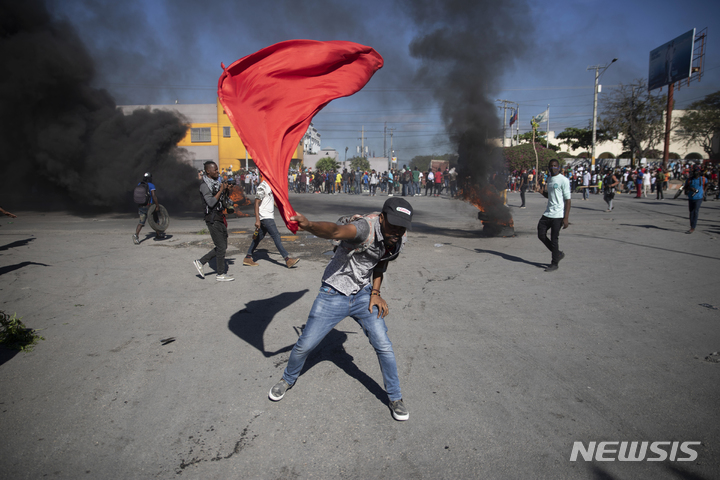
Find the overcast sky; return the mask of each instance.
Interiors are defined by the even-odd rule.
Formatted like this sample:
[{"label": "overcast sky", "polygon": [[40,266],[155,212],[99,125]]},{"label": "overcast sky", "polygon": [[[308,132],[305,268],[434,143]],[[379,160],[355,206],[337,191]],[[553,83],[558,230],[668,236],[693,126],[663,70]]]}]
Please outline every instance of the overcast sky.
[{"label": "overcast sky", "polygon": [[[466,99],[479,95],[486,99],[483,115],[497,115],[498,128],[503,115],[496,98],[520,103],[520,133],[530,129],[530,118],[550,107],[550,129],[559,132],[568,127],[586,127],[591,119],[594,73],[586,67],[605,64],[618,57],[602,77],[600,99],[615,87],[648,76],[649,51],[692,29],[708,29],[703,79],[675,92],[677,109],[720,89],[720,33],[710,24],[720,18],[720,2],[688,0],[681,2],[664,1],[565,0],[527,5],[521,0],[501,4],[496,0],[366,0],[362,2],[318,0],[293,1],[143,0],[47,0],[52,14],[74,25],[98,64],[96,86],[108,89],[119,104],[215,103],[221,61],[228,64],[264,47],[287,39],[346,40],[372,46],[384,57],[385,65],[360,93],[331,102],[312,122],[322,135],[322,146],[353,156],[364,126],[366,143],[377,156],[383,156],[383,128],[387,124],[387,149],[393,128],[393,147],[402,164],[416,155],[451,153],[455,149],[445,132],[446,122]],[[467,100],[474,109],[483,109],[480,102]]]}]

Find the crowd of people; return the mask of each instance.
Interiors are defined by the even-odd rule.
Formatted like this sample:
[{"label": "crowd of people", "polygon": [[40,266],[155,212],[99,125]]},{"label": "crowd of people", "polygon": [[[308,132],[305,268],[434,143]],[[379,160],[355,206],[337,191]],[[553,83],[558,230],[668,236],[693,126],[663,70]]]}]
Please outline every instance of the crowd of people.
[{"label": "crowd of people", "polygon": [[[456,196],[458,191],[458,175],[455,168],[429,168],[422,172],[416,167],[411,169],[404,165],[401,169],[392,169],[380,172],[373,169],[367,170],[356,169],[356,170],[315,171],[311,168],[291,169],[288,174],[289,191],[300,194],[304,193],[321,194],[366,194],[374,197],[379,193],[390,196],[439,196],[444,193],[452,197]],[[219,173],[223,180],[241,187],[246,195],[254,195],[261,180],[256,169],[233,171],[228,169]],[[199,178],[203,177],[200,171]]]},{"label": "crowd of people", "polygon": [[[591,170],[587,165],[569,166],[561,167],[561,173],[569,180],[571,192],[582,193],[584,201],[592,194],[604,194],[603,182],[605,184],[608,172],[619,181],[615,191],[619,193],[632,194],[639,198],[655,194],[657,199],[663,199],[670,180],[678,180],[682,182],[692,177],[693,169],[699,169],[701,176],[705,178],[708,185],[718,185],[718,175],[720,167],[711,163],[701,164],[678,163],[670,163],[665,169],[662,165],[640,166],[635,168],[627,167],[601,167]],[[510,192],[520,191],[524,181],[530,191],[539,192],[543,191],[551,173],[544,169],[538,174],[535,169],[523,169],[507,173],[506,189]]]}]

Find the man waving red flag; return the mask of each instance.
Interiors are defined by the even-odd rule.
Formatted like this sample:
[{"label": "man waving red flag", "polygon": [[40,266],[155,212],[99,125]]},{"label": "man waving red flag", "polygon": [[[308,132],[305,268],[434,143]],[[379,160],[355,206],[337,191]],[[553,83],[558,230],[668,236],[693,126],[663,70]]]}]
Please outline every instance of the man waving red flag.
[{"label": "man waving red flag", "polygon": [[289,218],[296,214],[289,201],[287,175],[292,155],[306,132],[313,117],[333,99],[349,96],[360,90],[383,64],[383,58],[371,47],[343,41],[290,40],[270,46],[235,62],[224,70],[219,80],[218,95],[221,104],[253,160],[276,195],[277,206],[287,226],[295,234],[298,224]]}]

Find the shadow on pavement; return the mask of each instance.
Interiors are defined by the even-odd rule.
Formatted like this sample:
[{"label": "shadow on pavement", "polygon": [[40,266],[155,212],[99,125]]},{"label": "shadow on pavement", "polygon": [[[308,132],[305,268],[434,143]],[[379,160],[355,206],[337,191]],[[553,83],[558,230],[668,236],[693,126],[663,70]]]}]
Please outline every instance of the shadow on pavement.
[{"label": "shadow on pavement", "polygon": [[260,260],[266,261],[283,267],[287,267],[285,261],[279,261],[274,259],[269,255],[269,251],[266,249],[256,249],[253,253],[254,260],[257,262]]},{"label": "shadow on pavement", "polygon": [[20,240],[1,246],[0,247],[0,251],[10,250],[8,249],[15,248],[25,246],[29,244],[31,242],[35,240],[35,238],[27,238],[29,239]]},{"label": "shadow on pavement", "polygon": [[269,352],[265,350],[263,337],[265,332],[277,313],[290,306],[302,297],[309,290],[305,289],[297,292],[285,292],[270,298],[259,300],[254,300],[247,303],[246,308],[232,315],[228,323],[229,330],[246,342],[260,351],[266,357],[271,357],[281,353],[290,351],[294,344],[282,348],[274,352]]},{"label": "shadow on pavement", "polygon": [[409,235],[416,234],[429,234],[461,238],[486,238],[486,236],[483,232],[479,221],[478,220],[479,228],[476,230],[458,229],[438,227],[419,222],[412,222],[412,231]]},{"label": "shadow on pavement", "polygon": [[548,263],[543,263],[531,262],[519,257],[500,252],[475,248],[476,253],[486,253],[494,255],[499,256],[503,259],[519,263],[523,263],[540,268],[546,268],[548,265]]},{"label": "shadow on pavement", "polygon": [[689,252],[648,245],[640,243],[631,242],[622,240],[604,237],[588,235],[584,234],[573,234],[573,236],[580,237],[588,238],[596,240],[605,240],[631,245],[653,249],[664,251],[705,258],[716,260],[720,260],[720,257],[716,257],[705,255],[697,254]]},{"label": "shadow on pavement", "polygon": [[16,355],[19,353],[19,350],[16,350],[8,348],[3,345],[0,345],[0,366],[4,364],[6,362],[10,360]]},{"label": "shadow on pavement", "polygon": [[315,348],[309,356],[297,380],[302,378],[303,374],[319,363],[326,361],[332,362],[346,373],[368,389],[381,403],[387,404],[388,399],[385,390],[373,379],[360,369],[354,362],[354,357],[345,350],[343,345],[348,337],[347,333],[354,334],[357,332],[345,332],[332,329],[319,345]]},{"label": "shadow on pavement", "polygon": [[624,224],[619,224],[622,226],[636,227],[641,228],[650,229],[654,229],[666,231],[678,231],[672,229],[664,228],[653,225],[644,225]]},{"label": "shadow on pavement", "polygon": [[50,266],[45,264],[34,262],[25,261],[14,265],[10,265],[2,267],[0,267],[0,276],[5,274],[24,267],[30,265]]}]

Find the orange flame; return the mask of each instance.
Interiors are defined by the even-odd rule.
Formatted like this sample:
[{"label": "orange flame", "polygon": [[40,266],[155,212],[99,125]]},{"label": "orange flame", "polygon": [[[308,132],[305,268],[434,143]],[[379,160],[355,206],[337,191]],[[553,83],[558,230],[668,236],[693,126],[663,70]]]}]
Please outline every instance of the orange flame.
[{"label": "orange flame", "polygon": [[503,199],[494,187],[489,184],[482,186],[467,183],[459,193],[460,197],[465,201],[475,206],[481,212],[488,214],[487,219],[483,223],[489,222],[508,227],[514,227],[514,223],[508,208],[504,204]]},{"label": "orange flame", "polygon": [[[245,195],[241,186],[234,186],[231,191],[229,197],[234,203],[236,207],[245,206],[250,205],[250,201]],[[239,217],[247,217],[251,215],[238,211],[237,208],[234,214]]]}]

